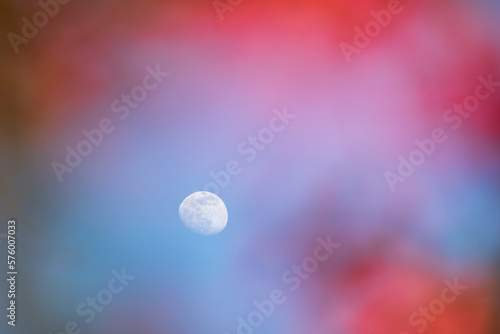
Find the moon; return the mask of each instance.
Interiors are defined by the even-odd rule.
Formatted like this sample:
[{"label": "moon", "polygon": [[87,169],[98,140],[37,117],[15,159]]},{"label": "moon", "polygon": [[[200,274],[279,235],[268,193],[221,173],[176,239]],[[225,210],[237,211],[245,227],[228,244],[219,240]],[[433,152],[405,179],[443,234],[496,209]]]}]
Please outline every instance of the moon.
[{"label": "moon", "polygon": [[223,201],[216,195],[212,193],[204,191],[200,191],[192,194],[185,198],[179,208],[179,215],[183,223],[190,229],[195,232],[205,235],[210,235],[219,233],[227,226],[228,214],[227,209]]}]

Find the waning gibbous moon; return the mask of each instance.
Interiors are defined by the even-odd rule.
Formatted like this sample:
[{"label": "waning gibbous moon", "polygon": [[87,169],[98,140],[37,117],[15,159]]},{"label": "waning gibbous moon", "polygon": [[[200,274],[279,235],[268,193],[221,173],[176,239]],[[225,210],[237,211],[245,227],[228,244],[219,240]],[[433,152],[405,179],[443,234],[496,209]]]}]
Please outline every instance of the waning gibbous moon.
[{"label": "waning gibbous moon", "polygon": [[179,216],[184,224],[193,231],[205,235],[212,235],[220,232],[227,226],[228,214],[227,209],[223,201],[216,195],[212,193],[204,191],[200,191],[192,194],[185,198],[179,208]]}]

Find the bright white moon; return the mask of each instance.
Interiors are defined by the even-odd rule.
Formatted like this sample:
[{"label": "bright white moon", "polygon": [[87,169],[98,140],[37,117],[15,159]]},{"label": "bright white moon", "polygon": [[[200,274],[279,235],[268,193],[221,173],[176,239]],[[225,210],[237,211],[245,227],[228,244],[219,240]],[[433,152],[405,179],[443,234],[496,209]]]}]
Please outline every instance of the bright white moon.
[{"label": "bright white moon", "polygon": [[212,193],[204,191],[200,191],[189,195],[181,204],[179,210],[179,215],[184,224],[189,228],[194,231],[201,234],[208,235],[219,233],[226,227],[228,218],[228,213],[224,202],[216,195]]}]

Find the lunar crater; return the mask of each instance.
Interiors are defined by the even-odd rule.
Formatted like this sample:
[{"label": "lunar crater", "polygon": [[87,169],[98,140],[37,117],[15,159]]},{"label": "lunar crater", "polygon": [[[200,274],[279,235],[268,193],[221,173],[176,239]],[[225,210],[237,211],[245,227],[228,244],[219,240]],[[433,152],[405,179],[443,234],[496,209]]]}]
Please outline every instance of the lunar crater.
[{"label": "lunar crater", "polygon": [[184,224],[189,228],[194,231],[201,234],[208,235],[219,233],[224,229],[227,224],[228,216],[227,209],[223,201],[216,195],[212,193],[204,191],[196,192],[188,196],[181,204],[179,210],[179,215]]}]

